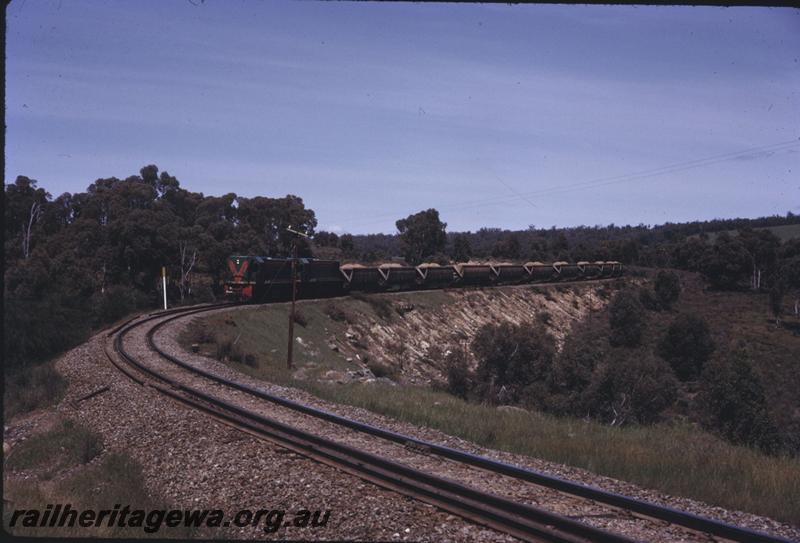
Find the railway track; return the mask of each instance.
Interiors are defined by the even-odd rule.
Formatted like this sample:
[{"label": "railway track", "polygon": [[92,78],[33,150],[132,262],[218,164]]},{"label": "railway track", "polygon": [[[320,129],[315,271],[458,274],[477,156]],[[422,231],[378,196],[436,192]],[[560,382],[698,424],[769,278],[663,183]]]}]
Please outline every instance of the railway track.
[{"label": "railway track", "polygon": [[125,349],[124,337],[138,327],[154,322],[145,335],[149,348],[170,364],[195,376],[276,406],[431,455],[489,472],[551,489],[574,498],[603,504],[623,514],[683,527],[690,533],[743,542],[787,542],[787,540],[580,484],[372,426],[284,398],[196,367],[168,353],[157,344],[155,337],[159,330],[177,319],[204,312],[236,306],[240,304],[218,304],[151,314],[140,320],[124,323],[109,333],[119,360],[107,353],[112,363],[139,384],[150,386],[172,399],[249,433],[276,443],[293,451],[390,489],[437,506],[452,513],[527,541],[633,541],[628,537],[607,531],[538,507],[481,490],[389,460],[384,457],[305,431],[179,381],[168,371],[160,371],[138,359]]}]

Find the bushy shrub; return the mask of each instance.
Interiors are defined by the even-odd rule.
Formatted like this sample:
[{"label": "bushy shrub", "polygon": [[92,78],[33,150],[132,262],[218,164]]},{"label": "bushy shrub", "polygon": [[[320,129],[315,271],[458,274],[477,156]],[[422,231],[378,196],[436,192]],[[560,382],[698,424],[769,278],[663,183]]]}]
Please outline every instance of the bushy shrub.
[{"label": "bushy shrub", "polygon": [[96,324],[100,325],[114,322],[135,311],[137,307],[137,301],[136,296],[132,289],[124,286],[111,286],[103,293],[97,293],[94,297],[93,304]]},{"label": "bushy shrub", "polygon": [[217,342],[215,354],[216,358],[221,361],[229,361],[239,363],[251,367],[256,367],[259,365],[255,355],[246,352],[242,349],[241,344],[227,340]]},{"label": "bushy shrub", "polygon": [[58,403],[67,388],[67,382],[53,367],[52,361],[9,370],[5,369],[4,413],[6,417],[11,417],[18,413],[23,413]]},{"label": "bushy shrub", "polygon": [[497,399],[492,391],[504,388],[508,401],[519,401],[522,390],[537,381],[544,381],[551,372],[555,355],[555,344],[553,338],[537,324],[517,325],[505,322],[497,325],[487,324],[480,329],[473,340],[472,349],[478,359],[477,378],[485,399],[492,401]]},{"label": "bushy shrub", "polygon": [[770,288],[769,295],[769,300],[770,308],[775,319],[776,326],[778,326],[780,322],[780,318],[783,313],[783,299],[785,295],[785,286],[779,281]]},{"label": "bushy shrub", "polygon": [[219,360],[223,361],[229,358],[231,354],[233,349],[233,345],[232,341],[228,340],[217,341],[216,348],[215,357]]},{"label": "bushy shrub", "polygon": [[724,232],[717,237],[713,246],[707,247],[697,262],[698,269],[715,289],[736,289],[742,281],[746,279],[750,270],[751,257],[746,247],[739,238],[733,238],[728,234]]},{"label": "bushy shrub", "polygon": [[677,399],[677,382],[669,365],[651,355],[642,354],[643,349],[635,349],[610,347],[606,339],[608,332],[604,319],[597,315],[591,316],[573,328],[556,360],[552,376],[550,395],[543,408],[551,413],[593,418],[608,424],[620,425],[628,423],[646,424],[659,420],[661,413]]},{"label": "bushy shrub", "polygon": [[733,443],[758,447],[767,452],[776,452],[780,446],[778,432],[768,412],[765,393],[758,375],[753,368],[745,351],[739,351],[729,358],[718,360],[708,366],[702,376],[701,391],[697,398],[698,407],[703,415],[703,425],[710,430],[718,433]]},{"label": "bushy shrub", "polygon": [[249,353],[245,353],[242,358],[241,363],[250,367],[257,367],[257,361],[254,355]]},{"label": "bushy shrub", "polygon": [[551,321],[552,320],[552,316],[550,312],[545,310],[537,313],[536,316],[537,321],[544,325],[548,325]]},{"label": "bushy shrub", "polygon": [[307,327],[308,321],[306,317],[303,312],[297,309],[296,309],[294,313],[294,322],[299,325],[303,327]]},{"label": "bushy shrub", "polygon": [[28,469],[42,466],[47,468],[50,475],[61,468],[79,464],[86,464],[99,455],[103,449],[102,437],[84,426],[70,419],[60,419],[49,430],[35,435],[29,439],[20,443],[9,459],[9,466],[18,469]]},{"label": "bushy shrub", "polygon": [[681,292],[680,277],[674,272],[664,270],[660,270],[656,276],[653,286],[656,300],[661,308],[668,309],[678,300]]},{"label": "bushy shrub", "polygon": [[646,317],[644,309],[637,296],[632,291],[624,290],[617,294],[609,305],[610,323],[611,331],[609,339],[611,345],[618,346],[634,347],[640,345],[646,324]]},{"label": "bushy shrub", "polygon": [[[473,384],[467,361],[467,351],[459,345],[444,345],[432,344],[427,349],[423,360],[432,366],[441,370],[445,378],[445,382],[434,382],[431,387],[436,390],[446,392],[466,400],[472,388]],[[457,341],[462,340],[458,336]]]},{"label": "bushy shrub", "polygon": [[701,373],[704,366],[711,356],[715,348],[708,325],[703,319],[691,314],[682,314],[674,319],[657,345],[657,353],[670,364],[676,375],[680,380],[685,381],[696,379]]},{"label": "bushy shrub", "polygon": [[463,349],[459,348],[451,349],[445,357],[445,361],[447,369],[447,392],[461,398],[467,398],[471,388],[470,373],[467,365],[466,354]]},{"label": "bushy shrub", "polygon": [[235,344],[233,344],[229,355],[228,356],[229,360],[234,362],[241,363],[243,362],[245,355],[243,351]]},{"label": "bushy shrub", "polygon": [[368,361],[367,366],[368,368],[376,378],[386,378],[394,380],[397,378],[397,370],[393,367],[382,363],[378,361]]},{"label": "bushy shrub", "polygon": [[347,314],[339,306],[332,303],[328,303],[324,308],[324,312],[328,317],[337,322],[347,321]]},{"label": "bushy shrub", "polygon": [[639,290],[639,300],[644,308],[653,311],[658,311],[660,307],[659,303],[652,289],[645,287],[641,287]]},{"label": "bushy shrub", "polygon": [[195,344],[202,344],[213,343],[216,341],[216,337],[209,327],[207,321],[198,319],[189,323],[187,327],[187,335],[190,343]]},{"label": "bushy shrub", "polygon": [[350,296],[366,303],[370,306],[378,317],[384,320],[391,321],[394,314],[392,307],[391,301],[385,297],[381,296],[367,294],[358,292],[354,292]]},{"label": "bushy shrub", "polygon": [[554,390],[564,393],[578,393],[586,388],[591,381],[594,370],[608,355],[610,349],[603,338],[585,325],[573,331],[555,362],[551,380]]},{"label": "bushy shrub", "polygon": [[554,406],[555,401],[553,392],[548,382],[544,381],[535,381],[524,388],[520,393],[521,398],[520,403],[525,407],[530,409],[558,413]]},{"label": "bushy shrub", "polygon": [[640,356],[636,353],[622,349],[617,349],[597,366],[592,374],[590,383],[581,394],[581,402],[582,410],[591,417],[612,425],[621,425],[627,423],[639,423],[646,424],[656,422],[663,410],[673,404],[677,396],[677,382],[670,368],[662,361],[650,355]]},{"label": "bushy shrub", "polygon": [[210,303],[216,301],[217,298],[214,293],[213,289],[210,285],[204,284],[197,287],[193,290],[192,297],[193,301],[197,303]]},{"label": "bushy shrub", "polygon": [[75,306],[75,300],[67,300],[54,294],[41,300],[29,300],[8,296],[4,297],[3,363],[6,368],[28,366],[49,358],[86,340],[90,334],[91,319],[87,308]]}]

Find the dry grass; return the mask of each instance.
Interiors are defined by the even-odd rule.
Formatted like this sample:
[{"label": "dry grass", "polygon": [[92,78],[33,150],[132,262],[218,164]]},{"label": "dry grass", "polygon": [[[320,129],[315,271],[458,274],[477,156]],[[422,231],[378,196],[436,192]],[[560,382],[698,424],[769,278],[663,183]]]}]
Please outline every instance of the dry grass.
[{"label": "dry grass", "polygon": [[394,380],[398,378],[398,373],[396,368],[374,361],[367,362],[367,366],[372,373],[376,378],[388,378]]},{"label": "dry grass", "polygon": [[165,504],[151,497],[145,489],[141,466],[126,455],[112,453],[103,457],[102,461],[79,469],[53,485],[45,485],[28,480],[21,482],[16,479],[6,483],[3,497],[12,503],[12,507],[4,507],[3,518],[3,527],[15,536],[29,536],[43,538],[85,537],[120,538],[189,538],[198,531],[184,527],[162,529],[155,533],[147,533],[138,527],[110,527],[106,525],[87,528],[78,526],[58,528],[25,528],[18,524],[13,528],[8,528],[13,509],[44,509],[47,504],[68,503],[76,510],[110,510],[117,504],[130,506],[131,510],[140,509],[147,511],[170,508]]},{"label": "dry grass", "polygon": [[[15,446],[5,461],[4,501],[11,503],[3,511],[3,526],[16,536],[51,537],[186,537],[194,533],[186,529],[169,529],[151,535],[143,532],[141,528],[99,527],[83,528],[79,526],[56,528],[26,528],[19,523],[13,528],[8,528],[13,510],[34,509],[44,511],[48,504],[70,504],[74,510],[111,510],[117,503],[135,509],[149,510],[167,508],[162,502],[153,499],[146,491],[141,466],[125,454],[109,453],[100,456],[103,450],[102,438],[97,434],[69,419],[60,419],[51,428]],[[23,469],[26,478],[13,475]]]},{"label": "dry grass", "polygon": [[6,463],[6,467],[15,470],[41,469],[44,477],[49,478],[59,471],[67,467],[88,463],[102,452],[103,448],[102,440],[99,435],[68,419],[64,419],[57,422],[50,430],[36,435],[16,446],[8,457]]},{"label": "dry grass", "polygon": [[61,375],[56,372],[53,361],[49,361],[5,373],[4,388],[4,414],[6,418],[10,418],[17,414],[57,404],[63,396],[66,389],[66,382]]},{"label": "dry grass", "polygon": [[586,469],[596,473],[628,481],[670,494],[698,499],[714,505],[761,514],[796,525],[800,524],[800,510],[794,501],[800,494],[800,459],[784,457],[770,457],[748,448],[734,446],[687,425],[615,428],[575,419],[550,417],[536,413],[502,412],[488,406],[467,403],[448,394],[425,389],[374,385],[350,385],[340,386],[315,385],[306,387],[319,396],[338,403],[356,406],[400,420],[432,428],[493,448],[522,454]]}]

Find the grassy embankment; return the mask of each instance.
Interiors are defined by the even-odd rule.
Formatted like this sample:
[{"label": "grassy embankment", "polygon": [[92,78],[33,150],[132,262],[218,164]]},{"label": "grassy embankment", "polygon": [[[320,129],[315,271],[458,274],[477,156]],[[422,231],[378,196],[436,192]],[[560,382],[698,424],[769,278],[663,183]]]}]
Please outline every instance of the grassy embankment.
[{"label": "grassy embankment", "polygon": [[[453,301],[449,295],[441,291],[380,295],[360,295],[326,300],[298,302],[296,323],[294,329],[296,340],[293,351],[294,363],[302,380],[310,380],[332,370],[336,372],[360,369],[360,365],[356,355],[378,376],[392,376],[394,371],[369,357],[356,339],[348,352],[330,350],[329,345],[332,337],[343,339],[351,323],[365,320],[384,321],[403,318],[389,301],[413,303],[416,311],[425,311]],[[233,360],[240,371],[276,383],[289,384],[294,381],[293,374],[286,369],[287,333],[289,310],[288,304],[273,304],[210,316],[195,321],[181,340],[186,348],[198,341],[202,353],[216,358]]]},{"label": "grassy embankment", "polygon": [[[158,537],[189,537],[192,532],[185,528],[176,528],[149,534],[138,528],[125,528],[104,526],[85,528],[77,526],[56,528],[24,527],[19,517],[14,528],[8,528],[14,510],[35,508],[43,512],[47,504],[71,504],[71,508],[79,511],[90,509],[96,511],[111,509],[115,504],[127,505],[134,509],[150,510],[167,508],[163,502],[153,499],[145,490],[141,466],[127,455],[118,453],[103,453],[103,443],[99,435],[68,419],[60,419],[50,429],[16,445],[7,457],[5,467],[4,500],[11,504],[3,508],[3,528],[16,536],[51,537]],[[24,479],[14,477],[14,472],[25,471],[28,477]]]},{"label": "grassy embankment", "polygon": [[393,418],[436,429],[488,447],[584,468],[592,472],[632,482],[671,494],[693,498],[724,507],[752,512],[800,525],[800,459],[769,457],[751,449],[734,446],[687,425],[615,428],[574,419],[558,418],[534,413],[502,412],[488,406],[467,403],[446,393],[438,393],[427,389],[356,385],[333,386],[307,383],[301,386],[320,397],[334,402],[361,407]]},{"label": "grassy embankment", "polygon": [[[296,386],[330,401],[360,407],[400,420],[440,430],[485,446],[584,468],[596,473],[636,483],[646,487],[728,508],[744,510],[800,525],[800,458],[770,457],[745,447],[734,446],[686,424],[615,428],[575,419],[550,417],[536,413],[502,412],[488,406],[468,403],[448,394],[427,389],[374,384],[333,385],[320,383],[311,377],[332,368],[339,369],[355,365],[345,362],[343,355],[325,348],[328,336],[343,334],[347,327],[346,319],[334,320],[329,314],[378,317],[383,311],[382,294],[360,299],[349,298],[300,304],[305,326],[296,326],[296,332],[304,341],[296,350],[296,364],[305,378],[297,380],[285,367],[287,306],[275,305],[210,317],[205,320],[207,340],[200,348],[213,355],[216,345],[235,341],[239,352],[253,355],[249,365],[231,362],[232,366],[245,373],[274,382]],[[686,311],[695,306],[731,301],[727,296],[712,294],[710,300],[687,300]],[[778,344],[767,351],[782,361],[786,345]],[[426,294],[416,293],[413,302],[437,304],[443,301],[424,302]],[[196,328],[186,334],[182,341],[187,345],[197,332]],[[758,321],[763,323],[764,315],[760,310],[752,310]],[[748,320],[754,316],[745,311],[736,317]],[[760,333],[754,323],[751,333]]]}]

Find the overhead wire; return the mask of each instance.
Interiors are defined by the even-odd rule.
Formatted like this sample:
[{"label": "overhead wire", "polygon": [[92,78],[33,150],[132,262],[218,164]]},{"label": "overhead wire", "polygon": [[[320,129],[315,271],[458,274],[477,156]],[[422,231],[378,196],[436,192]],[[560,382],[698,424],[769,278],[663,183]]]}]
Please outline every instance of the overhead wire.
[{"label": "overhead wire", "polygon": [[508,184],[504,181],[497,175],[495,175],[496,179],[499,181],[505,186],[513,193],[519,197],[533,207],[535,208],[539,207],[535,203]]},{"label": "overhead wire", "polygon": [[[552,186],[534,191],[520,192],[516,191],[514,196],[507,195],[499,196],[452,205],[439,207],[439,211],[450,211],[467,209],[502,203],[517,199],[522,199],[535,206],[528,198],[538,196],[564,193],[650,178],[657,176],[674,173],[736,159],[749,155],[786,150],[796,146],[800,146],[800,139],[796,139],[711,156],[677,163],[621,175],[610,176],[563,185]],[[350,224],[361,225],[378,223],[378,219],[394,217],[397,213],[384,213],[355,220]]]}]

